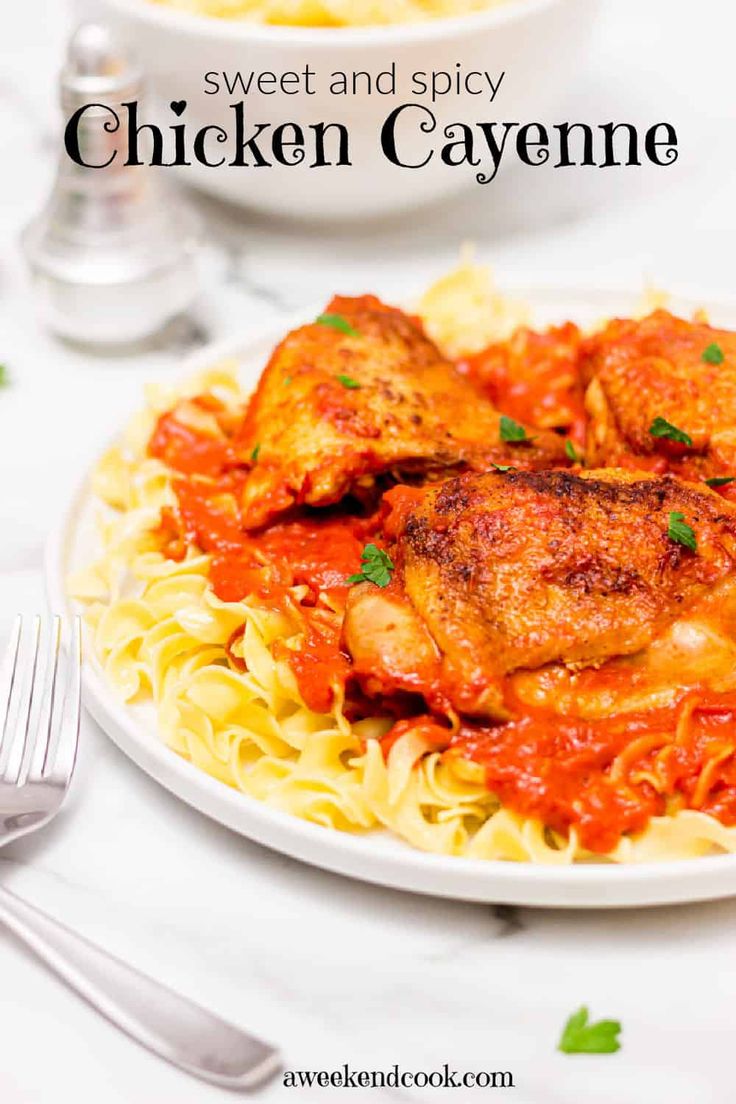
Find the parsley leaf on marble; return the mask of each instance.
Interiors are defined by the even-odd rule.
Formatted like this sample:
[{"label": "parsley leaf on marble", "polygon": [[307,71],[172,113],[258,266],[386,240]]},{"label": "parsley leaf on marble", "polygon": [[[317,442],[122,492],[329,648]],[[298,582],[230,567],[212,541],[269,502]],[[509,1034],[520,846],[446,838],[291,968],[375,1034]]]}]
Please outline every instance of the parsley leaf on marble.
[{"label": "parsley leaf on marble", "polygon": [[587,1006],[582,1006],[567,1019],[557,1049],[566,1054],[584,1053],[589,1054],[600,1054],[613,1053],[619,1050],[621,1045],[618,1038],[622,1028],[620,1022],[615,1020],[601,1020],[594,1023],[590,1022]]}]

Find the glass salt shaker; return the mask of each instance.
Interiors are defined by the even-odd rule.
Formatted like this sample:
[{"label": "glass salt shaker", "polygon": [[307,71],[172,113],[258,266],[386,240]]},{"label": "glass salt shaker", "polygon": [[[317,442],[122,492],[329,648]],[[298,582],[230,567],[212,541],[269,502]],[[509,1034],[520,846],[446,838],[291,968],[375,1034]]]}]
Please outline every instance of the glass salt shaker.
[{"label": "glass salt shaker", "polygon": [[90,344],[127,344],[148,338],[191,305],[198,291],[197,252],[197,226],[192,213],[149,166],[125,165],[128,141],[123,102],[140,99],[143,87],[142,75],[106,25],[85,22],[73,34],[61,78],[61,102],[66,121],[84,106],[75,132],[85,165],[79,165],[63,149],[53,188],[42,212],[24,231],[22,243],[29,264],[41,314],[49,327],[64,338]]}]

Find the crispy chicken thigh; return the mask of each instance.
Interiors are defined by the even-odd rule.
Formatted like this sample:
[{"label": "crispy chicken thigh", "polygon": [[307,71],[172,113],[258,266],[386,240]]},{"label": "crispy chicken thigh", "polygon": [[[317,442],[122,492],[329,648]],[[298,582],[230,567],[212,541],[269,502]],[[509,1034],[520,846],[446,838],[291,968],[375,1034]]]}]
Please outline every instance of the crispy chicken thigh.
[{"label": "crispy chicken thigh", "polygon": [[[467,474],[422,490],[389,492],[395,507],[388,516],[389,552],[396,566],[391,584],[383,591],[368,581],[354,587],[348,600],[343,639],[353,659],[355,673],[368,694],[407,690],[423,693],[432,706],[474,715],[502,718],[510,714],[502,680],[512,672],[558,664],[577,670],[639,652],[723,580],[736,574],[736,509],[706,487],[626,471],[605,469],[577,475],[564,471]],[[695,552],[671,536],[672,513],[693,529],[698,547]]]},{"label": "crispy chicken thigh", "polygon": [[[690,479],[736,475],[736,333],[716,329],[704,323],[682,320],[661,309],[640,320],[615,320],[583,344],[581,355],[581,372],[588,383],[586,406],[590,418],[586,454],[590,465],[638,467],[661,473],[669,471]],[[691,445],[651,434],[650,429],[657,418],[665,420],[691,438]]]},{"label": "crispy chicken thigh", "polygon": [[294,331],[277,347],[258,384],[234,444],[239,458],[254,465],[245,486],[242,509],[245,527],[256,528],[293,505],[327,505],[371,487],[378,474],[398,471],[431,479],[464,470],[484,470],[495,462],[523,468],[541,468],[566,463],[561,440],[554,434],[535,431],[519,444],[501,441],[499,411],[478,395],[441,354],[412,318],[370,296],[334,299],[327,309],[334,324],[311,323]]}]

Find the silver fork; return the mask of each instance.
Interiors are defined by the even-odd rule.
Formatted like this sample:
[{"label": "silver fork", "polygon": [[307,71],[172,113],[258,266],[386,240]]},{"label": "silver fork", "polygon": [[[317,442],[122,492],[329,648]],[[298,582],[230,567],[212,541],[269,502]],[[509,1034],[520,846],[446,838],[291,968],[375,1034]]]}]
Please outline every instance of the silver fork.
[{"label": "silver fork", "polygon": [[[234,1090],[253,1088],[275,1074],[281,1065],[277,1050],[124,963],[0,886],[0,920],[81,996],[127,1034],[174,1065],[206,1081]],[[40,618],[35,618],[29,630],[17,619],[0,674],[0,846],[49,822],[59,810],[70,785],[77,752],[80,717],[81,679],[81,627],[76,618],[66,659],[61,647],[61,621],[55,617],[48,634],[42,634]]]}]

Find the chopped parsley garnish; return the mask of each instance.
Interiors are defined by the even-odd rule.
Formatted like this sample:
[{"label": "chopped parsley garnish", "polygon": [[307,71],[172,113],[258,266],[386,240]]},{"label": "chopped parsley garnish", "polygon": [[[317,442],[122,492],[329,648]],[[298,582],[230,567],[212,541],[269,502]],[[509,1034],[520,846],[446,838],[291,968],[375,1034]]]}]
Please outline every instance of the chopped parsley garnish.
[{"label": "chopped parsley garnish", "polygon": [[259,460],[258,459],[261,447],[261,443],[257,443],[253,449],[250,457],[252,462],[255,463]]},{"label": "chopped parsley garnish", "polygon": [[697,544],[695,532],[691,526],[684,521],[684,514],[681,512],[670,512],[667,534],[668,538],[688,548],[693,551],[697,551]]},{"label": "chopped parsley garnish", "polygon": [[0,387],[7,386],[10,382],[9,374],[8,373],[6,364],[0,364]]},{"label": "chopped parsley garnish", "polygon": [[733,482],[736,478],[736,477],[726,476],[728,477],[713,477],[705,480],[706,485],[712,488],[715,488],[727,485]]},{"label": "chopped parsley garnish", "polygon": [[569,438],[565,442],[565,451],[568,458],[575,463],[582,463],[583,459],[583,455],[578,453],[573,443]]},{"label": "chopped parsley garnish", "polygon": [[292,382],[292,377],[291,375],[287,375],[286,377],[285,375],[283,382],[285,386],[289,386]]},{"label": "chopped parsley garnish", "polygon": [[701,360],[706,363],[717,365],[722,364],[725,358],[722,348],[715,342],[708,345],[701,355]]},{"label": "chopped parsley garnish", "polygon": [[503,473],[518,470],[512,465],[506,465],[498,464],[491,462],[491,466],[498,471]]},{"label": "chopped parsley garnish", "polygon": [[361,557],[361,572],[352,575],[347,579],[348,584],[352,584],[364,582],[371,582],[382,588],[387,586],[391,580],[394,565],[388,554],[373,543],[369,543],[364,547]]},{"label": "chopped parsley garnish", "polygon": [[347,389],[360,389],[362,385],[350,376],[340,374],[335,377],[343,387]]},{"label": "chopped parsley garnish", "polygon": [[675,426],[659,415],[654,419],[649,428],[650,435],[657,438],[664,438],[687,446],[692,448],[692,440],[689,434]]},{"label": "chopped parsley garnish", "polygon": [[350,336],[360,336],[358,332],[348,321],[345,317],[339,314],[326,313],[318,316],[315,321],[318,324],[332,328],[340,332]]},{"label": "chopped parsley garnish", "polygon": [[583,1053],[588,1054],[602,1054],[613,1053],[619,1050],[621,1045],[618,1037],[622,1029],[621,1022],[614,1020],[601,1020],[594,1023],[589,1023],[589,1015],[587,1006],[583,1006],[570,1016],[565,1025],[558,1046],[558,1050],[567,1054]]},{"label": "chopped parsley garnish", "polygon": [[528,440],[526,430],[522,425],[506,415],[502,415],[500,419],[499,432],[501,441],[508,442],[520,442]]}]

